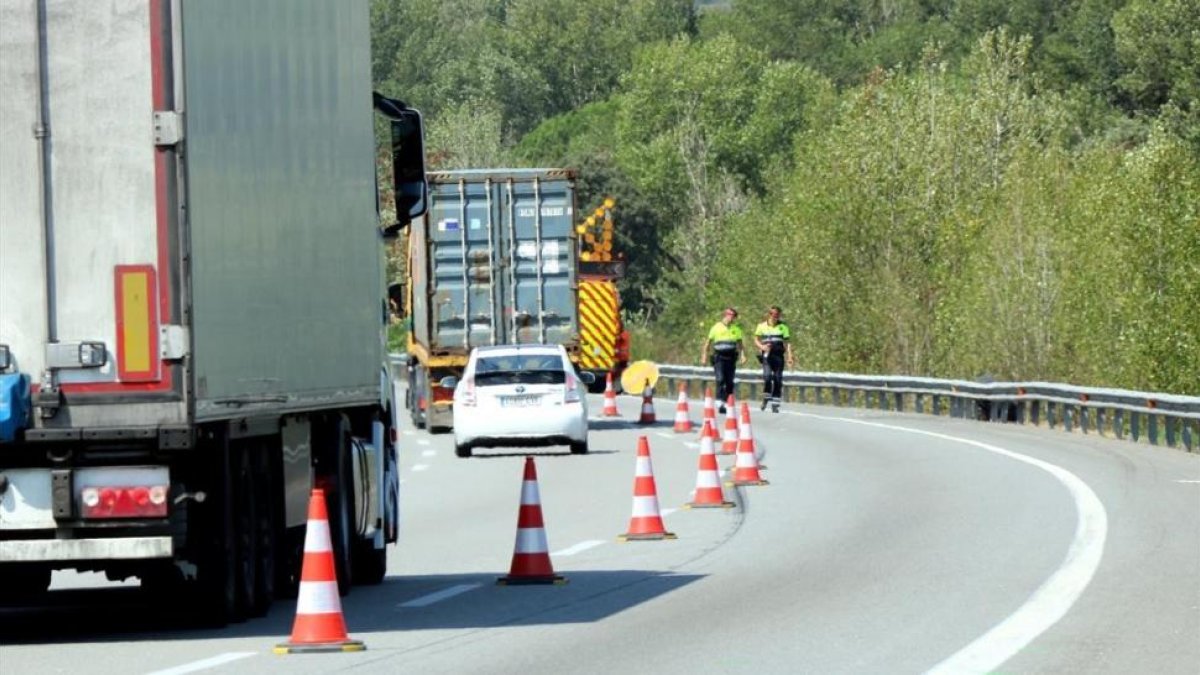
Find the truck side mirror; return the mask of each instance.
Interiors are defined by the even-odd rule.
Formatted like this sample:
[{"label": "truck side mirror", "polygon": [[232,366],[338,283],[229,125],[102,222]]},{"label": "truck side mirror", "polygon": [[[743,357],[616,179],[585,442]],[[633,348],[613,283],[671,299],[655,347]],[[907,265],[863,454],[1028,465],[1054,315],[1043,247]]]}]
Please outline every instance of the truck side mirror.
[{"label": "truck side mirror", "polygon": [[414,219],[425,214],[428,207],[428,186],[425,174],[425,161],[423,141],[423,122],[419,111],[411,108],[401,101],[388,98],[376,92],[372,95],[375,109],[390,120],[393,183],[398,223],[385,228],[385,236],[394,236],[397,231],[406,226]]}]

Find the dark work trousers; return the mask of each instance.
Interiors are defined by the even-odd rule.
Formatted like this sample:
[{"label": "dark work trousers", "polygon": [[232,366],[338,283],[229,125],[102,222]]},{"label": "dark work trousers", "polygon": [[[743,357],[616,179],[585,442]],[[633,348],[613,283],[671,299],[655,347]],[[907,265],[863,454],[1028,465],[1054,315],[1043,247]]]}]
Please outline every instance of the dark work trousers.
[{"label": "dark work trousers", "polygon": [[782,376],[784,364],[784,354],[769,353],[763,360],[763,374],[764,382],[763,397],[776,405],[781,401],[782,393]]},{"label": "dark work trousers", "polygon": [[716,402],[718,406],[722,406],[726,403],[728,396],[734,393],[735,374],[737,359],[736,354],[727,357],[716,354],[713,358],[713,363],[717,388],[716,395]]}]

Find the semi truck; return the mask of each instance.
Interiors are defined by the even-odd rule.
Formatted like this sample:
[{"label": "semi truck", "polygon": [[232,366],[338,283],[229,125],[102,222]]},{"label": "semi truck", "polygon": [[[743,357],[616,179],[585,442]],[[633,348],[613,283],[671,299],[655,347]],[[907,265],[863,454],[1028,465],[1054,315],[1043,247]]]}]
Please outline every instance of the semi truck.
[{"label": "semi truck", "polygon": [[480,169],[428,173],[429,207],[424,217],[413,219],[407,238],[403,312],[408,323],[406,405],[414,425],[435,432],[453,428],[453,389],[447,378],[459,379],[474,346],[522,343],[557,343],[565,346],[573,362],[578,363],[580,350],[577,274],[578,251],[575,230],[576,173],[570,169],[547,169]]},{"label": "semi truck", "polygon": [[[264,614],[273,599],[297,592],[309,499],[321,487],[326,503],[339,587],[380,581],[399,528],[395,390],[385,350],[387,311],[382,242],[424,211],[426,200],[420,113],[371,90],[368,0],[293,0],[265,4],[240,0],[40,1],[0,4],[0,313],[0,582],[6,600],[38,601],[58,569],[98,571],[113,579],[137,577],[149,593],[217,624]],[[391,134],[396,220],[380,226],[374,108]]]}]

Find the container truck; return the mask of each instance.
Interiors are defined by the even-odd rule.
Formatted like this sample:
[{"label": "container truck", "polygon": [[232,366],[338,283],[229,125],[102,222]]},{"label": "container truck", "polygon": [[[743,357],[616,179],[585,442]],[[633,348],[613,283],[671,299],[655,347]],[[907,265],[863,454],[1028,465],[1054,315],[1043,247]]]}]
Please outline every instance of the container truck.
[{"label": "container truck", "polygon": [[339,584],[378,582],[385,574],[387,544],[396,541],[399,515],[392,378],[384,348],[387,312],[382,240],[425,209],[420,114],[378,94],[373,105],[391,123],[397,222],[379,227],[369,43],[369,3],[365,0],[72,2],[44,0],[0,5],[0,336],[0,583],[6,600],[36,601],[57,569],[101,571],[113,580],[135,576],[158,597],[219,623],[265,613],[273,597],[296,593],[309,495],[323,487]]},{"label": "container truck", "polygon": [[557,343],[565,346],[574,363],[579,361],[580,337],[577,290],[577,244],[574,226],[576,173],[569,169],[485,169],[428,173],[429,208],[424,217],[414,219],[408,233],[404,311],[409,322],[406,406],[416,427],[442,432],[453,428],[453,387],[441,384],[460,377],[472,348],[482,345],[525,343]]}]

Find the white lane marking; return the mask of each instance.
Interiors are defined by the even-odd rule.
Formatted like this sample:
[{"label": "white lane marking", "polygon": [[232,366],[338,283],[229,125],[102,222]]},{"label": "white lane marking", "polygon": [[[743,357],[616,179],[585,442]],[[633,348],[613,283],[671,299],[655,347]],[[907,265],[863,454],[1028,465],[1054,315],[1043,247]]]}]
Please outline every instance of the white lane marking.
[{"label": "white lane marking", "polygon": [[600,545],[606,542],[600,540],[587,540],[550,554],[553,556],[570,556]]},{"label": "white lane marking", "polygon": [[184,674],[212,668],[255,655],[255,652],[229,652],[205,659],[192,662],[171,668],[155,671],[148,675],[182,675]]},{"label": "white lane marking", "polygon": [[407,436],[413,436],[417,434],[416,430],[410,429],[405,429],[401,432]]},{"label": "white lane marking", "polygon": [[1056,465],[981,442],[940,433],[875,422],[787,411],[791,415],[844,422],[916,434],[970,445],[1042,469],[1058,480],[1073,497],[1077,513],[1077,525],[1069,548],[1061,566],[1043,582],[1015,612],[978,638],[927,671],[937,675],[991,672],[1013,657],[1062,618],[1079,598],[1092,579],[1101,561],[1107,534],[1107,516],[1105,508],[1093,491],[1074,474]]},{"label": "white lane marking", "polygon": [[656,432],[656,435],[663,438],[670,439],[674,438],[676,436],[672,433],[662,432]]},{"label": "white lane marking", "polygon": [[412,471],[417,472],[426,470],[429,466],[425,464],[416,464],[412,466]]},{"label": "white lane marking", "polygon": [[701,446],[698,442],[685,441],[683,445],[691,449],[697,449]]},{"label": "white lane marking", "polygon": [[1173,482],[1175,482],[1183,484],[1200,484],[1200,480],[1177,480]]},{"label": "white lane marking", "polygon": [[430,445],[430,441],[427,439],[423,438],[415,440],[417,444],[422,446],[426,446]]},{"label": "white lane marking", "polygon": [[427,457],[435,456],[437,454],[435,450],[426,450],[421,452],[422,456]]},{"label": "white lane marking", "polygon": [[679,509],[673,508],[660,509],[660,516],[664,517],[673,513]]},{"label": "white lane marking", "polygon": [[483,584],[477,583],[463,584],[452,586],[442,590],[399,604],[398,607],[423,607],[471,590],[479,587]]}]

